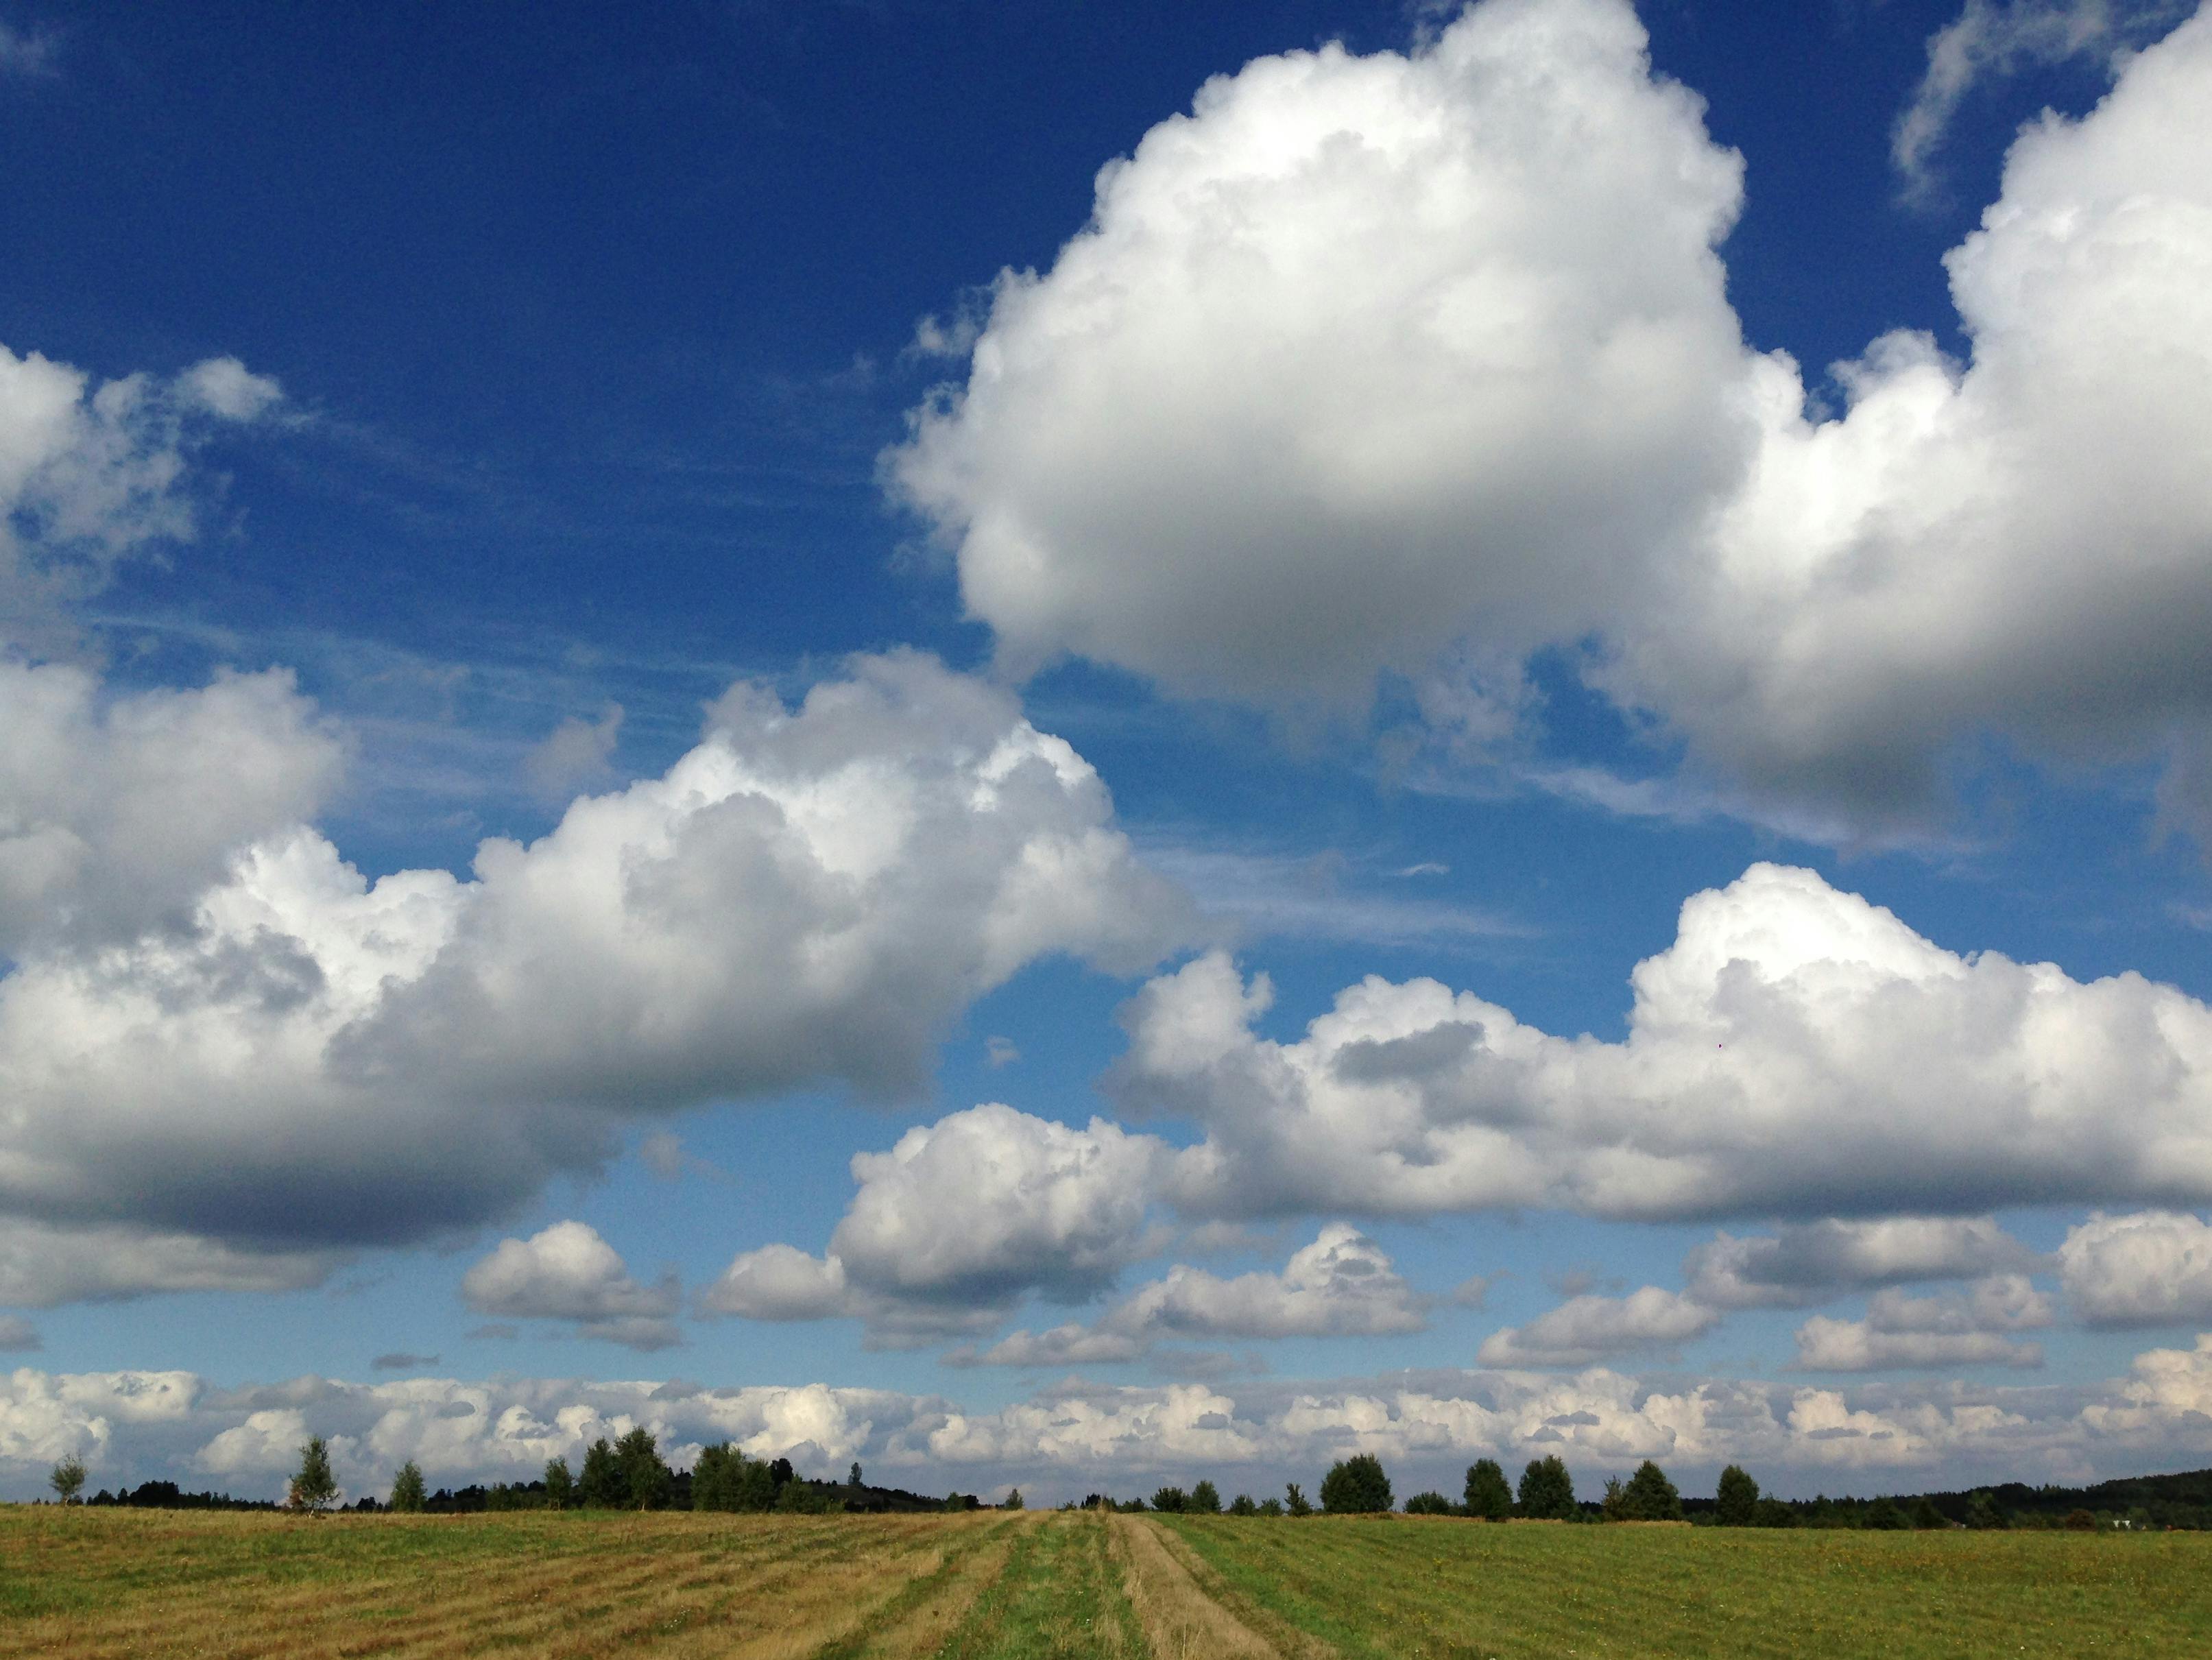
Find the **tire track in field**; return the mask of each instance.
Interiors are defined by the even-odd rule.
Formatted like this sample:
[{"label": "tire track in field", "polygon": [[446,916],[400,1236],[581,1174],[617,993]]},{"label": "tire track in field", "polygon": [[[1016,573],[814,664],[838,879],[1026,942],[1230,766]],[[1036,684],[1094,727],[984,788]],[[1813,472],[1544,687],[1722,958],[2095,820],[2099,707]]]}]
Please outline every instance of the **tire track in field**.
[{"label": "tire track in field", "polygon": [[1338,1651],[1235,1595],[1167,1529],[1145,1517],[1133,1516],[1114,1517],[1118,1541],[1125,1552],[1124,1572],[1129,1599],[1156,1660],[1330,1660]]},{"label": "tire track in field", "polygon": [[913,1578],[894,1595],[850,1620],[830,1640],[801,1651],[811,1660],[857,1660],[933,1653],[957,1627],[971,1604],[1003,1572],[1016,1541],[1012,1529],[1021,1524],[1008,1518],[966,1525],[957,1543],[947,1543],[935,1572]]}]

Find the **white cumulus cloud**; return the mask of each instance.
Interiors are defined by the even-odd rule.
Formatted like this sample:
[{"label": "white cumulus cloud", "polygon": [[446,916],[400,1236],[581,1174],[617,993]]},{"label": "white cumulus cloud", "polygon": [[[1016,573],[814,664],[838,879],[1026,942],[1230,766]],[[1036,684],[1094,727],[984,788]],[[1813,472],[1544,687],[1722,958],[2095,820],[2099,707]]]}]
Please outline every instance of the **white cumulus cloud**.
[{"label": "white cumulus cloud", "polygon": [[[2002,1204],[2192,1200],[2212,1191],[2212,1008],[2131,973],[2085,984],[2050,964],[2021,964],[1991,952],[1963,957],[1922,938],[1892,914],[1805,871],[1760,864],[1733,885],[1687,900],[1673,946],[1637,966],[1626,1041],[1558,1037],[1520,1023],[1509,1010],[1427,980],[1352,985],[1293,1043],[1261,1037],[1252,1028],[1273,993],[1216,952],[1149,983],[1124,1011],[1131,1044],[1109,1084],[1132,1108],[1188,1116],[1206,1131],[1201,1144],[1177,1154],[1167,1189],[1188,1210],[1216,1215],[1355,1211],[1390,1215],[1544,1205],[1614,1218],[1972,1214]],[[1971,1237],[1936,1241],[1936,1260],[1966,1260]]]},{"label": "white cumulus cloud", "polygon": [[1147,1219],[1164,1148],[1153,1137],[1131,1134],[1103,1119],[1079,1130],[988,1103],[909,1131],[886,1153],[857,1153],[851,1163],[858,1190],[821,1258],[781,1243],[741,1253],[700,1298],[703,1310],[775,1321],[859,1315],[881,1340],[950,1334],[996,1323],[1020,1296],[1034,1292],[1063,1301],[1079,1300],[1107,1287],[1123,1268],[1157,1246],[1158,1232]]},{"label": "white cumulus cloud", "polygon": [[473,1310],[488,1315],[574,1322],[579,1335],[646,1350],[671,1347],[681,1341],[671,1317],[680,1305],[680,1289],[672,1274],[649,1286],[635,1280],[621,1256],[589,1225],[570,1219],[553,1225],[527,1239],[507,1238],[467,1271],[460,1286],[462,1298]]},{"label": "white cumulus cloud", "polygon": [[1486,1339],[1477,1353],[1480,1364],[1504,1368],[1585,1366],[1601,1360],[1642,1350],[1677,1347],[1708,1333],[1720,1320],[1718,1312],[1683,1295],[1649,1285],[1621,1298],[1588,1293],[1574,1297],[1521,1327],[1504,1327]]},{"label": "white cumulus cloud", "polygon": [[2097,1214],[2069,1231],[2057,1251],[2063,1295],[2075,1316],[2092,1327],[2125,1328],[2212,1322],[2212,1228],[2196,1214],[2151,1212],[2118,1215]]},{"label": "white cumulus cloud", "polygon": [[[207,360],[169,380],[142,373],[97,384],[87,372],[33,352],[20,356],[0,345],[0,642],[41,648],[69,637],[58,607],[103,585],[118,560],[149,543],[189,541],[195,533],[195,491],[185,477],[187,457],[215,423],[251,423],[283,399],[279,385],[229,357]],[[8,39],[0,37],[0,60],[9,56]]]},{"label": "white cumulus cloud", "polygon": [[1712,1306],[1729,1309],[1806,1307],[1829,1300],[1838,1293],[1914,1282],[1979,1276],[2023,1266],[2033,1255],[1988,1218],[1894,1217],[1867,1221],[1828,1219],[1784,1227],[1771,1236],[1735,1237],[1723,1232],[1692,1252],[1683,1265],[1689,1294]]},{"label": "white cumulus cloud", "polygon": [[1091,1325],[1069,1324],[1041,1332],[1017,1331],[981,1353],[954,1357],[977,1364],[1040,1366],[1132,1360],[1142,1357],[1164,1338],[1267,1339],[1399,1335],[1426,1329],[1425,1301],[1396,1273],[1391,1260],[1373,1241],[1346,1224],[1324,1225],[1313,1243],[1293,1253],[1280,1273],[1251,1273],[1226,1278],[1182,1263],[1124,1297]]},{"label": "white cumulus cloud", "polygon": [[[1923,332],[1893,332],[1833,371],[1840,407],[1823,408],[1791,359],[1744,344],[1716,249],[1740,206],[1740,159],[1711,142],[1695,96],[1653,76],[1629,0],[1487,0],[1408,53],[1289,52],[1218,80],[1100,175],[1093,217],[1045,272],[1002,275],[961,384],[922,407],[886,471],[956,551],[964,599],[1017,666],[1069,652],[1127,666],[1174,689],[1283,704],[1361,702],[1379,672],[1409,675],[1443,735],[1494,748],[1535,712],[1522,670],[1532,651],[1552,647],[1743,811],[1838,840],[1925,835],[1986,736],[2051,757],[2169,759],[2166,811],[2179,824],[2212,825],[2212,479],[2195,437],[2212,422],[2212,15],[2200,12],[2129,60],[2094,112],[2032,125],[2012,147],[1999,197],[1946,264],[1970,357],[1949,362]],[[2070,19],[2081,7],[2004,12]]]},{"label": "white cumulus cloud", "polygon": [[[442,871],[398,871],[370,884],[313,830],[294,826],[258,835],[168,925],[99,947],[30,950],[0,982],[0,1213],[61,1230],[120,1225],[252,1256],[406,1240],[496,1217],[558,1171],[594,1169],[613,1153],[624,1122],[682,1105],[836,1081],[868,1098],[895,1098],[920,1085],[946,1022],[1031,960],[1062,952],[1121,972],[1143,965],[1180,939],[1189,913],[1181,896],[1137,861],[1095,772],[1063,741],[1033,728],[1008,693],[912,654],[862,660],[791,708],[764,688],[741,685],[714,708],[702,741],[663,775],[575,802],[538,842],[485,842],[465,881]],[[246,823],[283,794],[274,786],[194,825],[191,797],[151,760],[108,790],[50,811],[82,847],[77,862],[14,876],[26,917],[44,896],[82,891],[88,915],[144,915],[168,873],[214,855],[228,822]],[[274,730],[297,730],[289,686],[264,681],[215,688]],[[67,686],[63,726],[104,729]]]}]

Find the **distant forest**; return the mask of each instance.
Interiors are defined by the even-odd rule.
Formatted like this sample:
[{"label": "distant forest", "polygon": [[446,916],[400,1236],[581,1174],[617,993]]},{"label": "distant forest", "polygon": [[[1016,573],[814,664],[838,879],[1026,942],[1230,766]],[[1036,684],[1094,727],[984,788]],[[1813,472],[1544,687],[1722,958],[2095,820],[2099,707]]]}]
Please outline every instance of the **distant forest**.
[{"label": "distant forest", "polygon": [[[1515,1499],[1496,1463],[1485,1460],[1470,1468],[1464,1503],[1428,1492],[1405,1500],[1406,1512],[1571,1521],[1680,1520],[1696,1525],[1896,1529],[1948,1527],[2212,1529],[2212,1469],[2113,1480],[2081,1487],[2012,1482],[1962,1490],[1791,1500],[1763,1496],[1746,1474],[1732,1466],[1714,1498],[1681,1497],[1656,1465],[1647,1463],[1628,1482],[1611,1481],[1602,1500],[1576,1495],[1557,1459],[1532,1462]],[[690,1471],[674,1471],[659,1460],[652,1434],[637,1429],[614,1444],[601,1439],[587,1453],[580,1474],[554,1459],[538,1481],[426,1490],[411,1463],[402,1470],[388,1501],[365,1496],[342,1508],[367,1513],[398,1510],[441,1515],[550,1509],[884,1513],[982,1509],[979,1497],[956,1492],[943,1498],[866,1484],[856,1462],[843,1482],[800,1477],[787,1459],[753,1460],[727,1444],[707,1449]],[[1089,1494],[1081,1507],[1297,1517],[1315,1511],[1295,1483],[1285,1500],[1239,1495],[1225,1505],[1210,1480],[1190,1487],[1161,1487],[1147,1499]],[[96,1492],[86,1505],[182,1510],[276,1511],[288,1505],[182,1489],[173,1481],[149,1481],[130,1490]],[[1392,1508],[1389,1485],[1376,1461],[1364,1456],[1340,1462],[1321,1482],[1322,1511],[1375,1512]],[[1006,1507],[1024,1506],[1018,1491]]]}]

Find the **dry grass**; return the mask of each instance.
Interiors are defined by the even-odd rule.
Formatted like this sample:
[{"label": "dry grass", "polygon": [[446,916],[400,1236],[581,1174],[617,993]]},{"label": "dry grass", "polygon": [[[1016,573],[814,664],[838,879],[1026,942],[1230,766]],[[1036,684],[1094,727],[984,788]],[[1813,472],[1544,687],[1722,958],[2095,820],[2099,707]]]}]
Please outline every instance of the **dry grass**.
[{"label": "dry grass", "polygon": [[1158,1523],[1136,1516],[1115,1517],[1117,1541],[1125,1554],[1127,1594],[1155,1660],[1206,1660],[1210,1656],[1238,1660],[1247,1657],[1273,1657],[1286,1651],[1267,1640],[1199,1582],[1188,1551],[1175,1546]]},{"label": "dry grass", "polygon": [[1321,1518],[1273,1525],[1179,1516],[1164,1522],[1218,1576],[1224,1598],[1264,1608],[1348,1657],[1711,1657],[1713,1660],[1790,1660],[1804,1656],[1906,1660],[2003,1656],[2212,1655],[2212,1537],[2199,1534],[1898,1533],[1598,1527],[1505,1528],[1449,1518]]},{"label": "dry grass", "polygon": [[516,1516],[452,1517],[336,1517],[317,1521],[270,1516],[45,1509],[0,1509],[0,1655],[98,1660],[153,1655],[372,1657],[406,1660],[502,1652],[578,1660],[592,1656],[676,1654],[778,1660],[834,1652],[879,1620],[902,1620],[917,1585],[974,1597],[972,1564],[1009,1519],[1000,1516],[869,1517]]},{"label": "dry grass", "polygon": [[2194,1535],[1734,1533],[1700,1529],[1496,1528],[1452,1519],[1247,1519],[1045,1512],[847,1517],[562,1515],[331,1518],[0,1506],[0,1657],[343,1657],[383,1660],[514,1654],[561,1660],[644,1656],[755,1660],[1168,1660],[1411,1657],[1881,1657],[2212,1654],[2212,1538]]}]

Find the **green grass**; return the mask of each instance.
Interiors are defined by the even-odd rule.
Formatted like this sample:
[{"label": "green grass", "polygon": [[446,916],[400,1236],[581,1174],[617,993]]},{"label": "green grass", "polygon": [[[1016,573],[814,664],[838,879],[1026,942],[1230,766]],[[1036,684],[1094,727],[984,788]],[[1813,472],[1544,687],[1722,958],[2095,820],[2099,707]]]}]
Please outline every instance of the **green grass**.
[{"label": "green grass", "polygon": [[[2212,1655],[2212,1535],[1820,1532],[1491,1525],[1452,1519],[1108,1518],[1093,1513],[849,1517],[557,1515],[302,1518],[0,1506],[0,1659],[103,1660],[132,1655],[341,1656],[420,1660],[460,1655],[742,1657],[746,1660],[867,1660],[916,1654],[951,1660],[1182,1660],[1194,1632],[1249,1631],[1299,1657],[1881,1657]],[[1155,1597],[1140,1620],[1130,1596],[1131,1529],[1158,1529],[1198,1566],[1195,1584],[1156,1551],[1144,1558]]]},{"label": "green grass", "polygon": [[1145,1656],[1148,1651],[1125,1592],[1121,1568],[1111,1554],[1109,1533],[1097,1517],[1058,1514],[1020,1535],[1004,1572],[976,1601],[965,1620],[938,1653],[945,1660],[1073,1660],[1078,1656]]},{"label": "green grass", "polygon": [[1231,1604],[1249,1601],[1352,1657],[1802,1657],[2135,1656],[2212,1653],[2212,1537],[2199,1535],[1924,1534],[1490,1525],[1455,1520],[1323,1518],[1278,1525],[1182,1517],[1164,1519],[1219,1579]]}]

